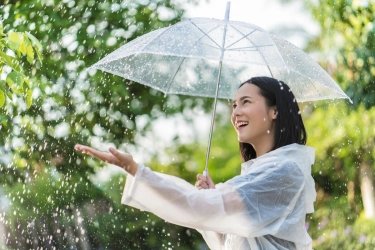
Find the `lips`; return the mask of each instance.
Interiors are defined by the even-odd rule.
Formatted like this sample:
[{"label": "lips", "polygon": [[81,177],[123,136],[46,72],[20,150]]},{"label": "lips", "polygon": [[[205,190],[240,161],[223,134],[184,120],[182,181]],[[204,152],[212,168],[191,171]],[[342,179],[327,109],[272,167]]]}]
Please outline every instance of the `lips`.
[{"label": "lips", "polygon": [[237,129],[239,129],[248,125],[250,123],[246,121],[236,121],[236,123],[235,124]]}]

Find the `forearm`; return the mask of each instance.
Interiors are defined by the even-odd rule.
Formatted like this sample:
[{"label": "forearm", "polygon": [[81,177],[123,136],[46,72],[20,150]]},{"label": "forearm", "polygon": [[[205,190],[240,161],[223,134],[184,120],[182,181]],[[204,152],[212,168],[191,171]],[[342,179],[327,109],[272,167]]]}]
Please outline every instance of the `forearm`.
[{"label": "forearm", "polygon": [[204,230],[217,231],[223,230],[222,222],[227,221],[228,224],[232,222],[238,225],[243,224],[242,214],[245,210],[240,201],[231,199],[231,207],[227,210],[227,204],[224,204],[228,196],[236,196],[232,193],[223,195],[219,190],[212,189],[204,190],[197,190],[194,186],[179,178],[154,172],[140,165],[140,168],[134,177],[128,177],[121,203],[144,210],[152,212],[163,219],[175,224],[187,227]]}]

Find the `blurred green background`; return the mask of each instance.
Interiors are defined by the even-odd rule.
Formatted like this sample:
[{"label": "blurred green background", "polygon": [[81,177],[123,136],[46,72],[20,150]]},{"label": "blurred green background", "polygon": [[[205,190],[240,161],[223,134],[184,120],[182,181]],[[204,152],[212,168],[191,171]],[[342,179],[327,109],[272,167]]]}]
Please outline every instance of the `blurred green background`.
[{"label": "blurred green background", "polygon": [[[199,134],[194,134],[188,143],[177,135],[171,139],[172,143],[156,152],[148,149],[148,144],[140,143],[139,136],[150,137],[154,131],[152,124],[163,119],[179,117],[186,126],[193,126],[195,116],[209,114],[213,100],[180,96],[165,96],[159,92],[110,74],[84,70],[89,66],[126,42],[148,32],[180,21],[184,14],[183,4],[196,4],[192,1],[142,0],[115,1],[71,0],[14,1],[8,0],[0,3],[0,104],[0,249],[138,249],[207,249],[202,237],[194,230],[172,225],[151,214],[119,204],[126,177],[124,172],[116,171],[74,151],[73,146],[79,143],[105,148],[112,145],[125,151],[129,149],[147,153],[146,162],[152,169],[179,176],[194,184],[196,175],[203,170],[207,141],[201,139]],[[315,249],[375,249],[375,196],[374,192],[375,146],[375,1],[305,0],[304,4],[320,27],[320,33],[309,41],[305,50],[320,59],[320,63],[341,86],[354,102],[338,101],[300,104],[308,134],[308,144],[316,149],[316,161],[312,169],[318,195],[314,213],[307,216],[307,226]],[[211,174],[215,182],[223,182],[240,172],[240,159],[235,134],[229,122],[230,107],[224,100],[220,105],[212,144],[210,166]]]}]

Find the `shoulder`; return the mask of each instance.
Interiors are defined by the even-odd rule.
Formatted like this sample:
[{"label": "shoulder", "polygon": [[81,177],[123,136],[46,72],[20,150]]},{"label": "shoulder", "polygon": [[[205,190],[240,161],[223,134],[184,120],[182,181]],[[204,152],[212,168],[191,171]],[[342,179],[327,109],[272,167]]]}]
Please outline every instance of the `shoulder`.
[{"label": "shoulder", "polygon": [[280,171],[284,171],[290,174],[293,174],[299,176],[303,176],[303,174],[298,165],[296,162],[288,158],[284,157],[283,159],[280,159],[280,163],[278,164],[279,170]]},{"label": "shoulder", "polygon": [[256,186],[261,185],[277,186],[294,185],[302,185],[304,182],[304,176],[296,162],[286,157],[273,157],[272,161],[271,159],[266,160],[268,161],[258,162],[250,167],[249,171],[248,171],[240,176],[233,178],[230,182],[242,183],[246,183],[251,184]]},{"label": "shoulder", "polygon": [[254,175],[252,174],[258,175],[256,174],[278,175],[291,174],[299,176],[303,176],[303,174],[298,166],[297,162],[290,158],[285,156],[277,155],[279,156],[273,156],[266,159],[261,159],[254,164],[250,167],[248,172],[245,175],[249,174]]}]

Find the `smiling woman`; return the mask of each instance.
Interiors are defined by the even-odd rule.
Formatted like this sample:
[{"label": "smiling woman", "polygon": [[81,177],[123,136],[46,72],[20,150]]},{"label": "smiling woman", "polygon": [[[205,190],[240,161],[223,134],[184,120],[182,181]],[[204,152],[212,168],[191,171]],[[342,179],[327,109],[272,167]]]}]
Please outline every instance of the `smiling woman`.
[{"label": "smiling woman", "polygon": [[316,196],[314,181],[311,176],[311,166],[314,161],[314,149],[305,146],[306,134],[297,104],[293,94],[285,83],[269,77],[254,77],[242,84],[237,91],[233,104],[232,122],[237,132],[240,145],[240,151],[244,162],[241,166],[241,174],[223,183],[215,185],[209,176],[198,175],[195,187],[183,180],[173,176],[155,172],[141,164],[137,164],[129,154],[121,153],[111,147],[108,153],[98,151],[87,146],[75,145],[76,149],[89,154],[101,160],[121,167],[129,173],[123,194],[122,203],[142,210],[151,212],[171,223],[197,229],[202,235],[211,249],[240,250],[253,249],[311,249],[311,240],[305,228],[305,215],[314,211],[313,203]]},{"label": "smiling woman", "polygon": [[[250,160],[260,156],[265,153],[278,148],[284,146],[294,143],[305,145],[307,140],[307,135],[295,97],[289,87],[284,83],[268,77],[254,77],[241,84],[236,94],[236,98],[240,99],[239,105],[234,99],[233,105],[232,122],[234,124],[243,117],[251,120],[251,125],[247,128],[252,131],[239,133],[240,131],[237,127],[238,139],[240,143],[240,147],[241,155],[244,161]],[[259,137],[250,139],[252,141],[247,141],[240,138],[241,133],[246,136],[250,136],[255,133],[260,133]],[[250,120],[244,120],[248,123]]]},{"label": "smiling woman", "polygon": [[233,105],[232,122],[238,135],[238,140],[241,144],[246,143],[252,145],[257,152],[258,157],[271,150],[270,149],[274,144],[273,136],[275,132],[274,120],[275,120],[277,116],[276,105],[272,106],[267,106],[267,99],[261,95],[261,89],[253,84],[243,84],[237,92]]}]

